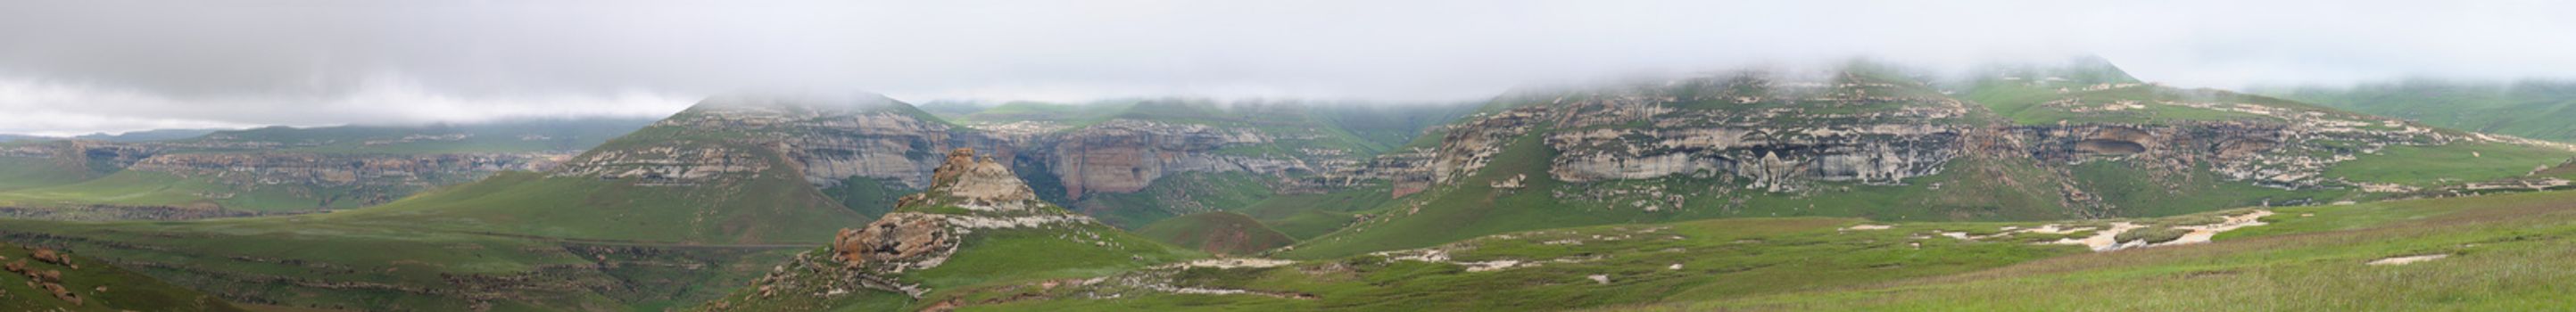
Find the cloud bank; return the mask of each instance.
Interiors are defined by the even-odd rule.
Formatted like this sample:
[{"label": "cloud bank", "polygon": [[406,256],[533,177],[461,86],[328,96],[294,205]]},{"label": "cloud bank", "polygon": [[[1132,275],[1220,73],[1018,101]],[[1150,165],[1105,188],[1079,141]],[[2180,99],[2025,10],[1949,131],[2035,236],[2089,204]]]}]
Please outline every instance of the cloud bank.
[{"label": "cloud bank", "polygon": [[2576,69],[2576,20],[2554,15],[2576,11],[2576,4],[2547,1],[2214,1],[2094,2],[2052,1],[1163,1],[376,1],[308,0],[154,2],[36,0],[0,4],[0,132],[61,134],[177,127],[452,122],[535,116],[652,116],[673,112],[709,94],[768,90],[881,92],[903,100],[982,99],[1078,100],[1124,96],[1301,97],[1401,101],[1477,99],[1517,86],[1637,74],[1692,72],[1761,63],[1821,61],[1861,56],[1938,69],[1956,69],[1986,62],[2048,60],[2087,54],[2103,56],[2145,79],[2183,86],[2234,87],[2255,84],[2336,84],[2420,76],[2463,79],[2568,78]]}]

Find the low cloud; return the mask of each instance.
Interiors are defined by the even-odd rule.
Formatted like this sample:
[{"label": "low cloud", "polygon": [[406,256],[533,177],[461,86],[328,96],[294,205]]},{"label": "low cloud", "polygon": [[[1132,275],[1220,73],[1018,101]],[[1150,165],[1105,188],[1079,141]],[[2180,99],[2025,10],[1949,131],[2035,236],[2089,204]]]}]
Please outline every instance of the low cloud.
[{"label": "low cloud", "polygon": [[528,116],[665,115],[709,94],[763,90],[873,91],[916,102],[939,99],[1023,99],[1068,101],[1125,96],[1287,97],[1396,101],[1473,100],[1519,86],[1592,80],[1624,75],[1683,73],[1757,64],[1812,62],[1861,57],[1952,71],[1986,62],[2048,60],[2087,54],[2103,56],[2147,80],[2185,86],[2234,87],[2256,84],[2341,84],[2419,76],[2463,79],[2566,78],[2576,70],[2576,20],[2555,15],[2576,11],[2576,4],[2548,1],[2170,1],[2140,2],[1928,1],[1218,1],[1128,0],[1065,2],[979,1],[396,1],[296,0],[166,2],[109,0],[0,2],[0,111],[0,132],[72,133],[177,127],[469,121]]}]

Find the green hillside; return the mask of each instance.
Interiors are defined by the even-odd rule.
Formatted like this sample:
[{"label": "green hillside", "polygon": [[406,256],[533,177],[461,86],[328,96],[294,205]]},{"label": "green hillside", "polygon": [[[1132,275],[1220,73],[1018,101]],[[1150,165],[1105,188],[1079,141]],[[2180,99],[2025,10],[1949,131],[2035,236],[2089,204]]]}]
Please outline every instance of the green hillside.
[{"label": "green hillside", "polygon": [[[470,182],[499,169],[479,168],[468,162],[478,157],[514,157],[516,164],[544,162],[545,154],[581,151],[651,122],[632,119],[571,119],[428,126],[350,126],[303,128],[280,127],[218,131],[182,139],[134,139],[111,142],[61,141],[14,144],[42,144],[48,154],[12,153],[0,161],[0,207],[46,210],[47,219],[127,219],[160,216],[187,218],[354,208],[384,203],[439,186]],[[185,210],[188,217],[138,210]],[[123,153],[120,160],[89,155],[102,152]],[[151,158],[165,156],[188,160],[153,163]],[[380,172],[413,170],[412,166],[444,168],[395,173]],[[136,134],[139,138],[170,134],[157,132]],[[137,164],[152,164],[160,167],[132,170]]]},{"label": "green hillside", "polygon": [[1295,243],[1295,239],[1268,227],[1259,221],[1239,213],[1229,212],[1208,212],[1169,218],[1142,227],[1135,233],[1162,242],[1222,255],[1250,255]]},{"label": "green hillside", "polygon": [[936,170],[934,184],[924,192],[900,198],[901,205],[874,223],[841,232],[830,246],[801,253],[749,287],[699,308],[712,311],[784,311],[791,310],[892,311],[934,310],[981,298],[958,290],[1095,276],[1199,257],[1203,254],[1164,244],[1111,227],[1036,198],[1036,194],[1007,167],[989,158],[977,159],[971,150],[959,149]]},{"label": "green hillside", "polygon": [[2362,84],[2348,87],[2267,88],[2254,90],[2261,93],[2367,113],[2407,119],[2444,127],[2565,142],[2576,139],[2576,125],[2564,121],[2576,119],[2576,83],[2537,80],[2506,83],[2484,83],[2420,79],[2390,82]]},{"label": "green hillside", "polygon": [[[2221,307],[2250,310],[2561,310],[2576,305],[2559,297],[2569,286],[2566,271],[2541,269],[2566,264],[2576,227],[2576,192],[2550,192],[2353,205],[2285,208],[2262,221],[2273,224],[2222,234],[2218,243],[2200,246],[2072,255],[1975,272],[1868,286],[1610,309],[1621,311],[1787,310],[1982,311],[2009,310],[2146,310]],[[2392,264],[2390,259],[2407,258],[2423,262]],[[2007,298],[2014,300],[1958,300],[1962,298]]]},{"label": "green hillside", "polygon": [[[36,259],[37,249],[0,243],[0,263],[7,263],[11,271],[0,275],[0,309],[15,311],[244,311],[232,304],[218,298],[160,281],[89,257],[45,250],[49,257],[66,257],[68,263]],[[58,294],[55,289],[64,290]]]},{"label": "green hillside", "polygon": [[58,246],[191,289],[258,306],[327,309],[451,311],[484,308],[505,311],[619,310],[681,305],[709,300],[756,276],[800,246],[689,244],[629,241],[577,240],[456,230],[422,221],[297,216],[223,219],[179,222],[73,222],[0,220],[0,237],[21,244]]},{"label": "green hillside", "polygon": [[0,157],[0,191],[4,191],[75,183],[97,177],[102,174],[88,170],[83,166],[67,164],[57,160],[31,157]]},{"label": "green hillside", "polygon": [[[551,172],[506,172],[482,181],[443,188],[384,205],[322,214],[168,222],[64,222],[0,220],[0,236],[14,242],[64,246],[190,287],[264,306],[327,309],[452,311],[659,310],[704,302],[731,291],[808,245],[829,241],[834,230],[864,223],[868,218],[820,192],[803,178],[796,163],[770,145],[742,139],[794,134],[708,126],[713,114],[733,114],[713,107],[675,115],[684,123],[648,128],[607,143]],[[872,113],[875,107],[850,107]]]}]

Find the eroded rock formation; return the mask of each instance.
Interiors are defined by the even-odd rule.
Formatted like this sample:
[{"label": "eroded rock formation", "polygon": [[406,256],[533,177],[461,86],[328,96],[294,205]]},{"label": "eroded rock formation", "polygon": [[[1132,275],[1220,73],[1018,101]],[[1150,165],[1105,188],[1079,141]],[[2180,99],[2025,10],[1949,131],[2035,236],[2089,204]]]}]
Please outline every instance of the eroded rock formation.
[{"label": "eroded rock formation", "polygon": [[1126,119],[1116,119],[1079,129],[1051,140],[1050,168],[1060,178],[1068,197],[1078,198],[1091,193],[1126,193],[1141,190],[1163,176],[1185,172],[1243,172],[1278,173],[1290,170],[1310,170],[1304,161],[1290,157],[1260,157],[1217,154],[1219,149],[1231,146],[1270,143],[1273,139],[1256,130],[1192,124],[1178,124]]}]

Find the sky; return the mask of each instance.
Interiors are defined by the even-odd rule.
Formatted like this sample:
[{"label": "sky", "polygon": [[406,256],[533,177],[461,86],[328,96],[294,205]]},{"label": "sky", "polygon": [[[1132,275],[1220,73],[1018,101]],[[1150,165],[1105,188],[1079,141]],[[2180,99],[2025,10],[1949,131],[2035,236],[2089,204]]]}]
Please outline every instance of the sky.
[{"label": "sky", "polygon": [[1745,66],[1869,58],[1935,70],[1956,70],[1989,63],[2051,61],[2082,55],[2102,56],[2143,79],[2181,86],[2330,85],[2417,77],[2492,80],[2576,77],[2576,29],[2576,4],[2562,1],[1399,1],[1197,1],[1175,0],[1045,1],[420,1],[316,0],[223,1],[0,0],[0,133],[62,135],[164,128],[471,122],[534,117],[651,117],[673,113],[709,95],[768,92],[874,92],[916,103],[935,100],[1079,100],[1139,96],[1338,99],[1387,102],[1479,100],[1519,86],[1712,71]]}]

